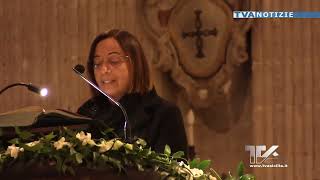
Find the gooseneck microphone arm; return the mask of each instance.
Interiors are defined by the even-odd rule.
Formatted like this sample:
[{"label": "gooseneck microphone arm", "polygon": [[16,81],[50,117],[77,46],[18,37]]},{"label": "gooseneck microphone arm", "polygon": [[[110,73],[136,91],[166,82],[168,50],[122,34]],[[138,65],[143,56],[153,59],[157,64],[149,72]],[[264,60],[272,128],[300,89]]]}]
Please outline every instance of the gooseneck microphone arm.
[{"label": "gooseneck microphone arm", "polygon": [[4,88],[0,91],[0,95],[1,94],[8,89],[16,86],[24,86],[28,88],[29,90],[39,94],[41,90],[39,90],[41,89],[35,86],[30,83],[15,83],[10,85],[9,85]]},{"label": "gooseneck microphone arm", "polygon": [[[123,106],[122,105],[107,94],[104,92],[93,83],[89,80],[85,78],[82,74],[84,71],[84,67],[81,65],[76,65],[76,66],[72,68],[81,78],[97,90],[105,96],[111,101],[118,106],[121,110],[124,116],[125,120],[124,127],[123,126],[124,137],[126,141],[127,139],[127,133],[128,117],[126,112]],[[129,135],[130,139],[128,140],[131,140],[131,130],[129,126]]]}]

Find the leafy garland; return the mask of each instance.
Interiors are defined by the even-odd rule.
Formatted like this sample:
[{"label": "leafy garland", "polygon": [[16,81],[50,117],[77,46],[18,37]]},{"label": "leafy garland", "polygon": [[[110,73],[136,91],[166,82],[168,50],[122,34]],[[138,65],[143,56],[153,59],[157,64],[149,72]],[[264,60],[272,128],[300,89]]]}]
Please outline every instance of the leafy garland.
[{"label": "leafy garland", "polygon": [[[16,127],[17,138],[8,141],[11,145],[5,148],[0,146],[0,173],[13,166],[18,162],[28,163],[29,161],[44,162],[55,166],[58,171],[63,174],[70,174],[75,175],[75,168],[80,167],[86,167],[91,169],[108,168],[112,168],[116,169],[120,172],[124,172],[127,167],[136,167],[139,171],[152,170],[157,172],[162,179],[200,179],[221,180],[221,177],[212,169],[207,170],[210,164],[210,160],[201,161],[197,159],[189,161],[183,158],[184,152],[180,151],[172,154],[170,147],[166,145],[163,153],[158,153],[148,148],[146,142],[142,139],[138,138],[131,143],[126,143],[119,138],[107,139],[109,138],[92,139],[90,133],[80,132],[76,132],[66,128],[61,129],[58,133],[52,132],[46,135],[37,137],[33,134],[27,131],[22,131]],[[237,176],[233,177],[229,171],[227,179],[232,180],[236,179],[245,180],[255,180],[254,176],[250,174],[244,174],[244,166],[242,162],[238,166]]]}]

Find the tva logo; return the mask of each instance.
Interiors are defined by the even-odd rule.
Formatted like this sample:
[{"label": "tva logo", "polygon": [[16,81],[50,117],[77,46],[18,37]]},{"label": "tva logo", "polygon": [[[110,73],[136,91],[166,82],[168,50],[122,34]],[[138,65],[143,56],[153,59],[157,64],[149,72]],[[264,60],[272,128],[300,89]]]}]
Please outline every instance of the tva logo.
[{"label": "tva logo", "polygon": [[[245,147],[245,151],[249,151],[250,153],[250,164],[261,164],[268,159],[276,158],[276,157],[280,155],[276,152],[276,149],[280,146],[276,145],[272,145],[267,151],[266,146],[267,145],[256,145],[258,146],[250,145],[246,145]],[[261,153],[264,151],[265,151],[263,154]]]}]

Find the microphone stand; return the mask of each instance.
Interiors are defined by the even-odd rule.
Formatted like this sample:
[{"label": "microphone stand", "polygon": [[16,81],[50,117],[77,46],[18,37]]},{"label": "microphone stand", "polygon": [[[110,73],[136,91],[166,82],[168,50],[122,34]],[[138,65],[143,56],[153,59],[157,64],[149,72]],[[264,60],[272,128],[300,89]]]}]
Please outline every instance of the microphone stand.
[{"label": "microphone stand", "polygon": [[[104,92],[93,83],[84,77],[81,72],[79,72],[76,68],[72,68],[81,78],[97,90],[105,96],[111,101],[118,106],[121,110],[124,116],[125,120],[124,127],[123,126],[124,137],[126,141],[127,139],[127,132],[128,118],[127,114],[123,106],[118,102],[111,97],[107,94]],[[131,130],[129,126],[129,135],[130,139],[128,140],[131,140]]]},{"label": "microphone stand", "polygon": [[40,94],[40,90],[39,88],[35,86],[30,83],[29,84],[25,83],[16,83],[9,85],[4,88],[0,91],[0,95],[5,91],[10,88],[17,86],[24,86],[28,88],[28,90],[29,90],[38,94]]}]

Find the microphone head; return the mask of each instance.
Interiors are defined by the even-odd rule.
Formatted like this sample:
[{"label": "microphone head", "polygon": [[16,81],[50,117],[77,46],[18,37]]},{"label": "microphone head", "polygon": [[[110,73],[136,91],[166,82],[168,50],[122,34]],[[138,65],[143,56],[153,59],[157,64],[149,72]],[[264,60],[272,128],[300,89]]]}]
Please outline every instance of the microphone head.
[{"label": "microphone head", "polygon": [[47,96],[48,92],[49,91],[45,88],[41,88],[41,89],[38,87],[30,83],[28,84],[24,84],[27,86],[28,90],[29,90],[40,95],[41,96]]},{"label": "microphone head", "polygon": [[81,73],[81,74],[85,72],[85,67],[83,65],[79,64],[75,66],[74,69],[80,73]]}]

